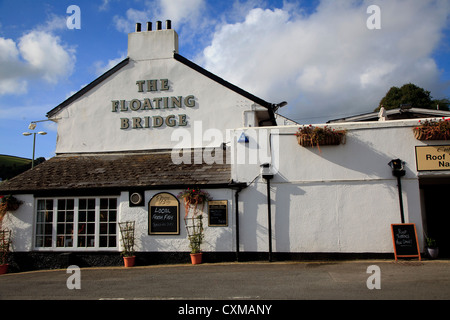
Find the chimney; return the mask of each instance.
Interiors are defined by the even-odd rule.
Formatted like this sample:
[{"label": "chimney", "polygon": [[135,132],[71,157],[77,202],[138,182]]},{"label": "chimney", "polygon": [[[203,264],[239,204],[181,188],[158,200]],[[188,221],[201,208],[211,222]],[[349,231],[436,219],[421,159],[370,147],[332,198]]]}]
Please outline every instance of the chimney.
[{"label": "chimney", "polygon": [[147,60],[156,59],[173,58],[174,52],[178,53],[178,35],[172,28],[171,21],[166,19],[166,29],[162,30],[162,21],[156,21],[156,30],[152,30],[152,22],[147,22],[146,27],[147,25],[146,31],[141,32],[141,23],[136,23],[136,27],[135,32],[128,34],[128,57],[134,60]]}]

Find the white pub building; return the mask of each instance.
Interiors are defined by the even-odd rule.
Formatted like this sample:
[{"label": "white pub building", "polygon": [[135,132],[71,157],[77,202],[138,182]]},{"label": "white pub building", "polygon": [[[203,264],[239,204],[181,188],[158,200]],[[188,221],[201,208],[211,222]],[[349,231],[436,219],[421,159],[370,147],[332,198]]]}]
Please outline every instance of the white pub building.
[{"label": "white pub building", "polygon": [[[395,258],[391,224],[415,223],[420,251],[424,253],[427,236],[438,240],[442,255],[449,255],[450,243],[445,234],[450,218],[444,203],[450,187],[449,167],[438,162],[450,161],[450,144],[444,140],[418,140],[412,130],[420,125],[416,114],[412,119],[389,120],[385,114],[371,118],[358,117],[329,123],[326,128],[344,133],[344,138],[334,145],[309,146],[300,144],[296,134],[301,126],[277,114],[277,109],[285,104],[267,102],[213,74],[178,53],[178,35],[167,20],[164,30],[159,21],[154,31],[149,22],[145,32],[138,23],[135,32],[128,35],[128,57],[47,113],[47,117],[57,123],[56,156],[13,178],[0,184],[0,195],[14,195],[23,205],[3,217],[2,227],[12,230],[10,269],[14,271],[60,267],[69,263],[81,266],[121,265],[123,248],[118,222],[135,221],[136,264],[144,265],[156,263],[189,261],[189,243],[184,219],[185,209],[177,194],[188,188],[209,192],[212,200],[202,208],[204,220],[203,260],[207,262],[259,259]],[[168,221],[151,213],[165,199],[171,199],[174,208]],[[388,163],[399,158],[405,174],[397,179]],[[438,114],[423,114],[421,118],[440,117],[447,114],[442,111]]]}]

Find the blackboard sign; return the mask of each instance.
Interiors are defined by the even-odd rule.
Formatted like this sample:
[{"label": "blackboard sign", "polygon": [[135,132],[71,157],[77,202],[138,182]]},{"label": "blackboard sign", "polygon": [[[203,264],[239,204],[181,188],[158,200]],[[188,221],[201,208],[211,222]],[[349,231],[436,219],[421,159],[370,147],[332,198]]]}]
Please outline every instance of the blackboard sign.
[{"label": "blackboard sign", "polygon": [[208,204],[209,212],[208,217],[209,217],[208,221],[209,226],[228,226],[228,219],[227,200],[215,200],[213,201],[209,201]]},{"label": "blackboard sign", "polygon": [[418,243],[417,234],[415,224],[391,224],[391,228],[394,248],[395,260],[399,257],[418,257],[419,261],[421,260],[420,251]]},{"label": "blackboard sign", "polygon": [[177,198],[173,195],[169,193],[159,193],[154,196],[150,201],[148,206],[149,222],[149,235],[163,235],[161,234],[169,235],[178,234],[180,233],[179,226],[179,202]]}]

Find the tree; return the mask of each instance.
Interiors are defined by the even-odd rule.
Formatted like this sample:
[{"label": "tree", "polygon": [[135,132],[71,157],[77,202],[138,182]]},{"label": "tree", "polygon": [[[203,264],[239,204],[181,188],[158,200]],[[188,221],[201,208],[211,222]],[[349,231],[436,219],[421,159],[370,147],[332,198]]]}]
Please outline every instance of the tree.
[{"label": "tree", "polygon": [[396,87],[391,87],[385,96],[381,100],[378,107],[373,111],[379,111],[382,105],[386,110],[398,108],[402,105],[410,105],[416,108],[437,109],[437,104],[439,104],[439,110],[448,110],[449,104],[449,99],[431,100],[430,92],[411,83],[409,83],[404,85],[400,88]]}]

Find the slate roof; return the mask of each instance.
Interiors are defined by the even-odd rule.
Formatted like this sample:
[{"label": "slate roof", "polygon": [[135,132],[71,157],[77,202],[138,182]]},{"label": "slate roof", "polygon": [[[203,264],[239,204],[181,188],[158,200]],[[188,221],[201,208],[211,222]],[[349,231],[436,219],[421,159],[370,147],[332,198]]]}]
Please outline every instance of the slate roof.
[{"label": "slate roof", "polygon": [[194,163],[194,152],[189,152],[191,157],[191,164],[175,164],[172,160],[170,151],[150,151],[139,153],[83,154],[72,154],[58,155],[19,175],[7,181],[0,183],[0,194],[21,194],[28,193],[35,194],[59,191],[58,193],[83,191],[88,192],[102,190],[106,192],[112,190],[120,191],[135,188],[149,189],[164,188],[182,188],[190,186],[201,185],[212,187],[225,187],[231,183],[231,167],[224,159],[223,163],[199,164]]}]

